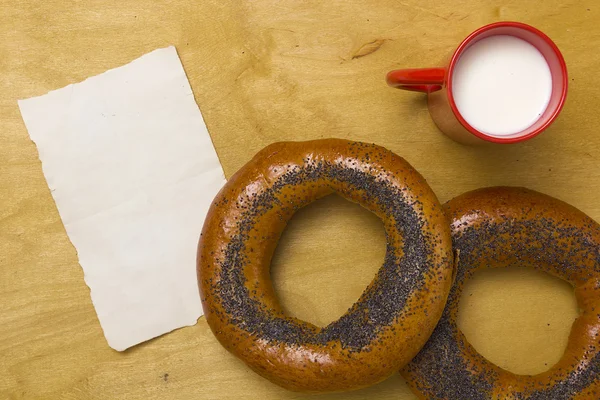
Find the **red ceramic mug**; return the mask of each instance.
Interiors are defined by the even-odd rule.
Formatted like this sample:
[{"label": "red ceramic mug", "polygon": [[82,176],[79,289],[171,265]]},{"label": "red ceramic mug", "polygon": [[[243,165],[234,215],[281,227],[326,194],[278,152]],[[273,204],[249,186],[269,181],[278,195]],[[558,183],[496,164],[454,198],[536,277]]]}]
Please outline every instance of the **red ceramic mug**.
[{"label": "red ceramic mug", "polygon": [[[464,39],[453,54],[447,67],[422,69],[406,69],[391,71],[387,76],[387,83],[393,87],[406,90],[426,93],[428,97],[428,105],[431,116],[438,127],[444,134],[457,141],[465,144],[500,143],[504,144],[521,142],[534,137],[543,131],[556,119],[564,104],[566,97],[568,82],[566,64],[558,48],[549,37],[537,29],[526,24],[515,22],[498,22],[480,28]],[[546,107],[540,111],[539,117],[529,127],[510,133],[499,136],[488,133],[474,127],[459,110],[453,92],[453,79],[457,64],[462,55],[477,42],[496,35],[512,36],[525,41],[534,46],[544,58],[548,65],[551,78],[551,90]],[[487,96],[494,96],[496,93],[486,93]]]}]

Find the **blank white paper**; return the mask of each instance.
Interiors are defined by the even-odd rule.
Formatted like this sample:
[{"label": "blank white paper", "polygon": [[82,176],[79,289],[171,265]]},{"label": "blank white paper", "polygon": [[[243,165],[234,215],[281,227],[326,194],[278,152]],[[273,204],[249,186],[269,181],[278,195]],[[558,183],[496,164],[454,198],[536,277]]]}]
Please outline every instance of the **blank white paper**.
[{"label": "blank white paper", "polygon": [[151,52],[124,66],[38,97],[19,101],[20,110],[30,136],[37,146],[44,174],[69,237],[77,251],[99,320],[109,345],[119,351],[184,326],[194,325],[202,312],[196,276],[196,249],[203,222],[210,203],[225,181],[223,171],[175,48],[170,47]]}]

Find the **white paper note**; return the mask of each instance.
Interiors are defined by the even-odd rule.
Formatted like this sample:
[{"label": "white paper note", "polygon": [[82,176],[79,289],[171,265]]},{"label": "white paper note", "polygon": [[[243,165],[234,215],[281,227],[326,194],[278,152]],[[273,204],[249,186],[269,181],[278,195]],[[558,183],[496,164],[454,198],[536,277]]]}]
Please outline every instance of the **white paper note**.
[{"label": "white paper note", "polygon": [[76,249],[99,320],[109,345],[119,351],[178,328],[195,324],[202,311],[196,277],[196,246],[206,213],[212,200],[225,181],[222,169],[175,48],[170,47],[149,53],[127,65],[38,97],[19,101],[19,106],[29,134],[37,146],[44,174],[69,237]]}]

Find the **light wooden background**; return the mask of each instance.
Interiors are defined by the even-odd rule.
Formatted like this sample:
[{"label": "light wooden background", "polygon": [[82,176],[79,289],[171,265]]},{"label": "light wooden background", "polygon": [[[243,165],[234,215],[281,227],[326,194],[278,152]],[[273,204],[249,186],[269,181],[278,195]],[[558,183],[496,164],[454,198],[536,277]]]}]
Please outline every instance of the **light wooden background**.
[{"label": "light wooden background", "polygon": [[[512,1],[354,0],[145,1],[141,0],[39,1],[0,1],[0,399],[415,399],[398,375],[375,387],[349,394],[310,396],[286,392],[254,374],[216,343],[203,317],[195,327],[185,328],[120,354],[110,349],[103,338],[75,252],[66,235],[45,182],[34,144],[30,141],[17,108],[16,100],[42,94],[126,63],[158,47],[176,45],[228,177],[262,147],[274,141],[334,137],[376,142],[404,156],[424,175],[443,202],[470,189],[491,185],[524,185],[568,201],[600,221],[600,51],[600,4],[593,0]],[[553,38],[564,53],[571,74],[568,102],[558,122],[542,136],[524,144],[504,147],[472,148],[455,144],[438,133],[427,113],[424,97],[387,88],[383,76],[392,68],[434,66],[466,35],[483,24],[501,20],[518,20],[537,26]],[[354,302],[382,262],[385,236],[378,220],[359,207],[332,196],[304,209],[293,219],[278,249],[273,268],[277,289],[286,308],[300,317],[321,324],[334,320]],[[560,358],[576,309],[570,286],[542,274],[523,270],[482,273],[468,286],[461,307],[461,326],[476,348],[499,365],[517,373],[534,373],[546,369]]]}]

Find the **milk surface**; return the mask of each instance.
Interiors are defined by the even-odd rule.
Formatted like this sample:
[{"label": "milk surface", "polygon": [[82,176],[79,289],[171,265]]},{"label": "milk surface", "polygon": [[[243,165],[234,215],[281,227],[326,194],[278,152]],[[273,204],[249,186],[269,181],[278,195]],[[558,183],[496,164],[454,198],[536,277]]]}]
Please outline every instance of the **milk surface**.
[{"label": "milk surface", "polygon": [[543,55],[531,44],[514,36],[496,35],[481,40],[470,47],[461,55],[454,69],[452,80],[452,91],[457,108],[467,122],[476,129],[488,135],[502,137],[520,132],[535,123],[548,106],[552,90],[552,79],[550,69]]}]

